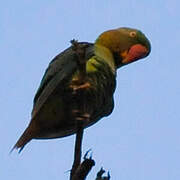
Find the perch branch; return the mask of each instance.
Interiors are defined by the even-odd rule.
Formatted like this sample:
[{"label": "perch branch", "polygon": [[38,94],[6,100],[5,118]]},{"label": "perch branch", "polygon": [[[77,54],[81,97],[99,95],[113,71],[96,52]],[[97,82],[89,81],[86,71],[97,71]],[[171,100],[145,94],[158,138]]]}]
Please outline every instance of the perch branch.
[{"label": "perch branch", "polygon": [[[79,75],[78,79],[74,81],[72,85],[73,93],[73,97],[74,101],[73,102],[73,108],[74,118],[76,121],[77,128],[75,144],[74,155],[74,159],[72,167],[70,176],[70,180],[85,180],[86,177],[92,168],[95,164],[95,162],[91,157],[89,158],[86,157],[88,153],[88,152],[84,155],[84,160],[81,164],[81,155],[82,143],[84,127],[84,122],[87,121],[90,116],[88,113],[81,109],[78,103],[78,100],[81,99],[83,103],[83,97],[80,96],[80,90],[88,87],[89,85],[87,81],[86,83],[86,62],[85,55],[87,46],[88,45],[79,43],[75,40],[71,40],[72,46],[72,48],[74,51],[77,57],[77,63],[79,71]],[[105,172],[102,168],[101,169],[97,174],[96,180],[110,180],[110,176],[109,172],[108,172],[107,176],[102,176]]]},{"label": "perch branch", "polygon": [[89,115],[82,112],[81,108],[79,107],[78,100],[81,98],[78,91],[80,89],[82,89],[87,86],[86,85],[84,86],[85,79],[86,75],[86,67],[85,54],[86,48],[87,46],[81,44],[74,40],[71,41],[72,45],[72,48],[77,56],[77,63],[79,71],[79,77],[77,81],[75,81],[75,85],[73,89],[74,105],[73,111],[75,120],[76,120],[77,129],[76,136],[75,145],[74,156],[74,160],[70,176],[70,180],[78,180],[78,177],[81,176],[80,172],[83,172],[77,169],[81,167],[81,155],[82,143],[84,127],[84,121],[86,121],[89,117]]}]

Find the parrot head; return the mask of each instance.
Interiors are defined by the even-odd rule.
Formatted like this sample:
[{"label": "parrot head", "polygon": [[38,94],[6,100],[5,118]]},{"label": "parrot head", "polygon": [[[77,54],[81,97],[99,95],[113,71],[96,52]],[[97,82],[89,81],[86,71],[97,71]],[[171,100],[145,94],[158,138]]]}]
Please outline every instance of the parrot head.
[{"label": "parrot head", "polygon": [[151,50],[151,46],[149,41],[143,33],[137,29],[127,28],[123,27],[125,28],[120,28],[107,31],[103,33],[97,38],[96,43],[109,49],[112,53],[114,57],[117,68],[118,68],[124,65],[134,62],[147,56],[148,56]]}]

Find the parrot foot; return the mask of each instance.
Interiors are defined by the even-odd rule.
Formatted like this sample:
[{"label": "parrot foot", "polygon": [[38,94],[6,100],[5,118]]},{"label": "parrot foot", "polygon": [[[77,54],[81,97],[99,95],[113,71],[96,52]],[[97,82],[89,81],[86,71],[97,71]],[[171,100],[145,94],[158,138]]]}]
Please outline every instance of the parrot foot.
[{"label": "parrot foot", "polygon": [[76,54],[78,58],[77,63],[80,65],[85,65],[86,63],[85,58],[86,48],[90,45],[86,44],[83,44],[78,42],[78,41],[74,39],[70,41],[72,45],[72,48]]},{"label": "parrot foot", "polygon": [[73,40],[71,41],[72,47],[72,49],[75,53],[77,57],[78,58],[75,58],[77,62],[77,66],[79,70],[78,84],[77,82],[77,84],[83,85],[84,81],[85,83],[86,75],[86,60],[87,62],[86,55],[86,49],[87,49],[89,45],[85,43],[78,43],[78,41],[77,40]]},{"label": "parrot foot", "polygon": [[90,114],[88,113],[83,113],[78,110],[74,110],[72,111],[73,113],[76,121],[77,119],[78,123],[79,121],[83,123],[83,124],[89,120],[90,116]]},{"label": "parrot foot", "polygon": [[86,82],[80,85],[71,85],[70,88],[72,88],[74,92],[75,93],[77,93],[75,92],[83,89],[87,89],[91,86],[89,82]]}]

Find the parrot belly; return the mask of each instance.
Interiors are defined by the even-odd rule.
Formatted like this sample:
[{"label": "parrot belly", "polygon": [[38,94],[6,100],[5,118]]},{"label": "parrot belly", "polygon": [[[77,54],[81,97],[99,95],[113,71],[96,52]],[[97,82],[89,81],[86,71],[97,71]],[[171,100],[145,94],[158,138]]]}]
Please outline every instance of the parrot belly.
[{"label": "parrot belly", "polygon": [[[78,110],[80,114],[84,113],[89,114],[90,118],[84,121],[84,128],[88,127],[92,125],[98,121],[101,117],[109,115],[112,111],[113,107],[113,94],[108,97],[108,92],[106,92],[104,88],[98,89],[90,87],[78,90],[76,95],[74,95],[71,88],[69,88],[63,92],[58,92],[51,95],[51,96],[41,109],[36,115],[32,121],[32,123],[36,123],[36,127],[39,127],[36,139],[43,139],[56,138],[68,136],[76,133],[77,129],[77,122],[73,112],[74,110]],[[101,89],[104,91],[101,93]]]}]

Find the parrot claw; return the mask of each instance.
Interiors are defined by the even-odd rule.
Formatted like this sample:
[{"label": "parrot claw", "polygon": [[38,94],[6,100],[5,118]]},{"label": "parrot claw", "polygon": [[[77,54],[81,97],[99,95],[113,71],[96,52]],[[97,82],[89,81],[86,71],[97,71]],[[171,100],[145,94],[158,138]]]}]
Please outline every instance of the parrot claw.
[{"label": "parrot claw", "polygon": [[90,87],[90,83],[88,82],[86,82],[82,84],[77,86],[78,85],[71,85],[70,87],[73,89],[74,93],[77,93],[75,92],[83,89],[88,89]]},{"label": "parrot claw", "polygon": [[89,121],[90,115],[89,113],[82,113],[78,110],[77,109],[72,111],[76,120],[79,121],[83,122],[84,125],[84,121],[85,122]]},{"label": "parrot claw", "polygon": [[74,84],[70,85],[70,87],[73,91],[72,94],[74,95],[78,93],[79,91],[88,89],[89,87],[90,89],[90,85],[91,86],[89,82],[86,82],[80,85],[78,85]]},{"label": "parrot claw", "polygon": [[88,89],[90,87],[90,83],[87,82],[75,88],[75,90],[78,90],[81,89],[79,90],[84,89]]}]

